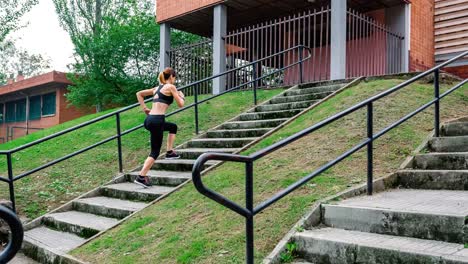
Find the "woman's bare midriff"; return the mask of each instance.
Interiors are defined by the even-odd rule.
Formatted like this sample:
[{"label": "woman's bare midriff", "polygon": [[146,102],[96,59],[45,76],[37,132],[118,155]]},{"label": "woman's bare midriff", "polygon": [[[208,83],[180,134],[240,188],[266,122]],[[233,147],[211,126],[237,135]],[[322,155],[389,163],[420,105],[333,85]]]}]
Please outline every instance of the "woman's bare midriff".
[{"label": "woman's bare midriff", "polygon": [[[153,103],[152,106],[151,110],[149,114],[152,115],[164,115],[169,107],[169,105],[163,103],[157,102],[155,103]],[[169,96],[172,94],[167,94],[167,90],[168,88],[163,87],[160,92],[167,96]],[[157,94],[156,96],[155,94],[154,98],[158,98]]]}]

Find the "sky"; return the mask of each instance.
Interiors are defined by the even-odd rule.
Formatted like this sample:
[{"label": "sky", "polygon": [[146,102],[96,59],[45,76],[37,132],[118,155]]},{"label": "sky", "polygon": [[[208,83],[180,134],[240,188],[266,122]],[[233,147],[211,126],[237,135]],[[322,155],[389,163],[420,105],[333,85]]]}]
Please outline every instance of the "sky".
[{"label": "sky", "polygon": [[23,22],[29,22],[28,26],[12,34],[13,37],[17,39],[16,44],[19,46],[24,48],[31,53],[37,53],[50,57],[52,70],[63,71],[67,71],[67,65],[72,62],[73,46],[67,32],[60,26],[58,18],[52,0],[39,0],[39,4],[33,7],[32,10],[23,17]]}]

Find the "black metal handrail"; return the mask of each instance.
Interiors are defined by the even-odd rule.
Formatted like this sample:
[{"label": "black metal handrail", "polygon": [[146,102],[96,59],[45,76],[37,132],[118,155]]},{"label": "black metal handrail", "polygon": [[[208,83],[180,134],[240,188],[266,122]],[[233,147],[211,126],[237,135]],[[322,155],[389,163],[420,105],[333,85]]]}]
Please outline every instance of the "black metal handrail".
[{"label": "black metal handrail", "polygon": [[[417,114],[435,104],[434,120],[435,136],[439,138],[440,132],[440,99],[441,99],[468,83],[468,79],[466,79],[440,95],[439,79],[440,69],[450,64],[455,61],[468,55],[467,51],[390,89],[361,102],[318,123],[272,145],[247,156],[235,154],[217,153],[207,153],[203,154],[198,158],[193,167],[193,182],[197,190],[203,195],[239,214],[246,218],[246,263],[253,264],[254,258],[254,234],[253,219],[255,215],[267,208],[282,198],[305,184],[309,181],[323,172],[337,164],[354,153],[367,146],[367,193],[372,196],[373,190],[373,142],[394,128],[398,126]],[[257,160],[307,135],[364,107],[367,107],[367,137],[358,144],[344,153],[288,187],[280,191],[273,196],[254,207],[253,202],[253,163]],[[373,103],[378,100],[391,94],[430,74],[434,74],[434,99],[377,133],[373,132]],[[204,164],[209,160],[228,161],[245,163],[246,169],[246,206],[244,207],[234,202],[220,194],[206,187],[203,183],[201,176]]]},{"label": "black metal handrail", "polygon": [[0,206],[0,219],[5,223],[6,223],[9,228],[10,233],[9,240],[7,244],[0,253],[0,263],[8,263],[16,254],[20,250],[23,241],[24,233],[23,227],[21,222],[13,211],[4,206]]},{"label": "black metal handrail", "polygon": [[[9,193],[12,204],[12,208],[16,213],[16,208],[14,186],[14,182],[32,174],[95,148],[111,141],[117,140],[119,171],[123,172],[122,145],[121,140],[122,136],[126,135],[143,127],[143,124],[134,127],[124,131],[121,131],[120,114],[139,106],[139,102],[128,106],[64,130],[10,150],[0,150],[0,155],[5,155],[7,159],[8,178],[0,177],[0,180],[9,184]],[[255,61],[237,68],[229,70],[178,88],[179,92],[190,89],[194,89],[194,103],[188,105],[174,111],[165,116],[168,117],[187,110],[193,107],[195,110],[195,133],[199,134],[199,119],[198,106],[203,103],[253,83],[254,104],[257,105],[257,85],[259,81],[272,75],[298,65],[301,67],[299,72],[301,83],[303,79],[303,62],[311,58],[311,48],[302,45],[298,45]],[[116,127],[117,133],[114,135],[89,146],[44,164],[40,166],[15,176],[13,173],[12,154],[77,130],[79,129],[113,117],[116,117]],[[251,81],[238,85],[220,93],[201,100],[198,99],[198,88],[202,83],[219,78],[244,68],[257,65],[273,57],[282,55],[286,53],[294,51],[299,49],[299,60],[283,67],[273,72],[260,76],[255,76]],[[308,51],[308,56],[304,57],[304,51]],[[151,97],[144,102],[152,101]]]}]

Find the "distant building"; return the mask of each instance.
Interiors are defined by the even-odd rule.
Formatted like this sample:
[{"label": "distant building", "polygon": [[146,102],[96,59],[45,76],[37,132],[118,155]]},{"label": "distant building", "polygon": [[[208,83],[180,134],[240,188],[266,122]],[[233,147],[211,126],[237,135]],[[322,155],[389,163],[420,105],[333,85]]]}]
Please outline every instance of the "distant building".
[{"label": "distant building", "polygon": [[7,85],[0,86],[0,144],[5,142],[31,133],[46,128],[77,118],[83,115],[84,113],[72,106],[68,107],[65,95],[67,91],[67,86],[72,83],[66,78],[66,73],[53,71],[49,73],[26,79],[20,75],[15,80],[10,79]]}]

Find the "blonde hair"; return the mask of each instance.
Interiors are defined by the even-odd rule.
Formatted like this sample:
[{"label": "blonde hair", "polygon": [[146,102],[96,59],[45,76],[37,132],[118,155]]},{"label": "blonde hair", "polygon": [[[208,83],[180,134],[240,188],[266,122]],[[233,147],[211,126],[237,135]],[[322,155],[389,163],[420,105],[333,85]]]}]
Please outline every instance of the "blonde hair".
[{"label": "blonde hair", "polygon": [[166,67],[159,75],[159,81],[162,85],[163,84],[172,76],[176,77],[176,73],[174,69],[169,67]]}]

